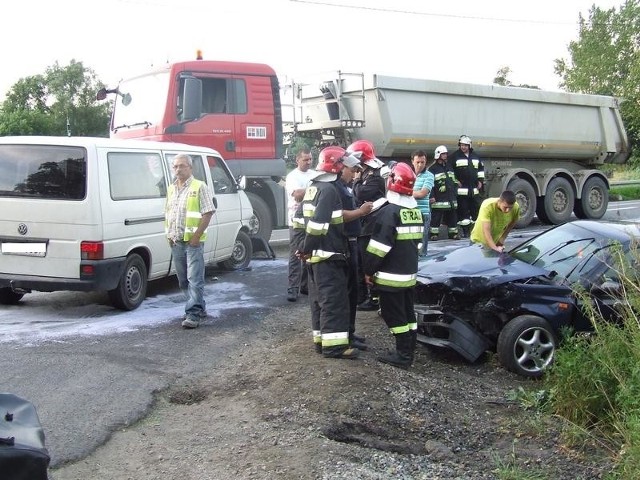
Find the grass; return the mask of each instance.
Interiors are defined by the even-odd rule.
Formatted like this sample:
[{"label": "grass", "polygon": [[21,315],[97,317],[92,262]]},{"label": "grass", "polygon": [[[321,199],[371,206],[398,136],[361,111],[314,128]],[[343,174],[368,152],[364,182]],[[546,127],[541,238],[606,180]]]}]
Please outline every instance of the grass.
[{"label": "grass", "polygon": [[640,199],[640,185],[629,185],[627,186],[618,186],[610,188],[609,194],[612,201],[622,201],[635,200]]},{"label": "grass", "polygon": [[[640,275],[637,267],[640,263],[640,249],[636,247],[625,261],[622,252],[614,252],[617,278],[622,290],[615,296],[627,300],[618,302],[617,309],[621,317],[620,324],[607,323],[591,300],[590,293],[585,291],[577,292],[586,314],[594,326],[595,334],[587,336],[568,336],[557,353],[555,363],[544,376],[544,386],[548,393],[548,401],[544,402],[548,413],[564,418],[573,428],[567,429],[565,441],[579,443],[590,437],[597,437],[601,446],[606,445],[610,450],[615,466],[610,478],[621,480],[634,480],[640,478],[640,317]],[[533,404],[538,395],[534,393],[519,397]]]}]

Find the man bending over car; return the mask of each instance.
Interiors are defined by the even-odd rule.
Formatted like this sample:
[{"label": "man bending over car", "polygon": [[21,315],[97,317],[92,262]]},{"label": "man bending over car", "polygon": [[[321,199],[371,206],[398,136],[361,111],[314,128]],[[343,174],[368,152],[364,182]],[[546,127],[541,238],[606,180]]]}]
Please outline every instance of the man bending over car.
[{"label": "man bending over car", "polygon": [[479,211],[478,216],[470,236],[471,243],[479,243],[487,247],[500,253],[504,251],[504,243],[509,232],[512,230],[520,216],[520,209],[513,191],[506,190],[497,198],[489,198],[484,200],[481,205]]}]

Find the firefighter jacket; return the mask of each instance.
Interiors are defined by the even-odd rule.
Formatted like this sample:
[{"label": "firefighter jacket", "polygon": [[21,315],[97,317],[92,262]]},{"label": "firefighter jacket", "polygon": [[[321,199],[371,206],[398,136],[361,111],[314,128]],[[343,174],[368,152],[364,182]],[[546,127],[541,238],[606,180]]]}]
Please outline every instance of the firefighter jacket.
[{"label": "firefighter jacket", "polygon": [[449,210],[457,208],[457,190],[458,188],[454,172],[447,162],[441,163],[438,160],[429,167],[429,171],[434,175],[434,186],[431,191],[430,197],[436,200],[430,204],[432,210]]},{"label": "firefighter jacket", "polygon": [[[328,260],[346,260],[348,249],[347,240],[343,233],[342,203],[334,181],[325,181],[313,180],[307,188],[302,203],[301,211],[305,221],[305,235],[299,250],[304,254],[311,254],[308,263],[316,263]],[[294,220],[294,225],[300,223]]]},{"label": "firefighter jacket", "polygon": [[[367,168],[363,173],[361,177],[354,182],[353,188],[353,192],[356,199],[356,203],[358,207],[367,202],[374,202],[379,199],[385,197],[386,190],[384,178],[380,175],[380,169]],[[366,216],[361,219],[362,229],[362,235],[366,236],[370,235],[373,224],[373,217]]]},{"label": "firefighter jacket", "polygon": [[381,207],[375,217],[375,222],[372,235],[368,243],[364,256],[364,273],[372,278],[374,284],[377,289],[387,291],[395,291],[414,287],[416,282],[418,263],[418,246],[422,242],[424,226],[421,211],[417,208],[412,208],[395,203],[390,203],[394,200],[388,195],[390,202]]},{"label": "firefighter jacket", "polygon": [[484,166],[478,155],[470,148],[468,157],[459,149],[449,158],[449,162],[454,171],[456,179],[460,184],[457,191],[458,196],[469,196],[478,195],[480,192],[478,188],[478,181],[484,184]]}]

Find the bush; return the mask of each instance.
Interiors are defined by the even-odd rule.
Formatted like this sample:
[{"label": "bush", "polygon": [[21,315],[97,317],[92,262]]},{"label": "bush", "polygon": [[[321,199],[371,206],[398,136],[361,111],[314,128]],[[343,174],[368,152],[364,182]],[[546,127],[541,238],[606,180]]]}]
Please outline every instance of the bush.
[{"label": "bush", "polygon": [[594,334],[587,336],[569,336],[558,351],[554,364],[544,378],[545,386],[549,393],[549,399],[546,405],[550,412],[565,418],[579,427],[593,431],[610,443],[618,454],[615,474],[619,479],[640,479],[640,320],[637,315],[640,310],[640,279],[637,267],[640,263],[638,247],[632,249],[630,266],[627,256],[627,263],[622,263],[622,253],[618,252],[617,268],[622,287],[622,291],[617,308],[621,317],[621,324],[613,324],[605,321],[590,299],[588,292],[578,292],[578,296],[594,326]]}]

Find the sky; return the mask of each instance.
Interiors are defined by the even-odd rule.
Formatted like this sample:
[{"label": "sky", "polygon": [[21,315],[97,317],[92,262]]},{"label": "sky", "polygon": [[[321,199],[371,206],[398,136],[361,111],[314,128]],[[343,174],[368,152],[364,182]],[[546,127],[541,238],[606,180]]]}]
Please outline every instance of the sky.
[{"label": "sky", "polygon": [[559,78],[554,72],[554,58],[569,58],[567,45],[578,37],[578,17],[581,12],[585,17],[594,3],[601,8],[619,7],[625,0],[481,0],[450,0],[444,1],[410,0],[233,0],[228,2],[209,0],[22,0],[3,4],[3,24],[0,34],[4,64],[0,72],[0,99],[21,78],[42,73],[56,62],[63,67],[74,59],[95,71],[100,80],[113,88],[121,79],[142,73],[152,66],[194,58],[199,48],[205,59],[265,63],[273,67],[283,83],[328,72],[376,73],[394,76],[490,84],[500,68],[507,66],[511,69],[510,80],[515,84],[523,83],[558,91]]}]

